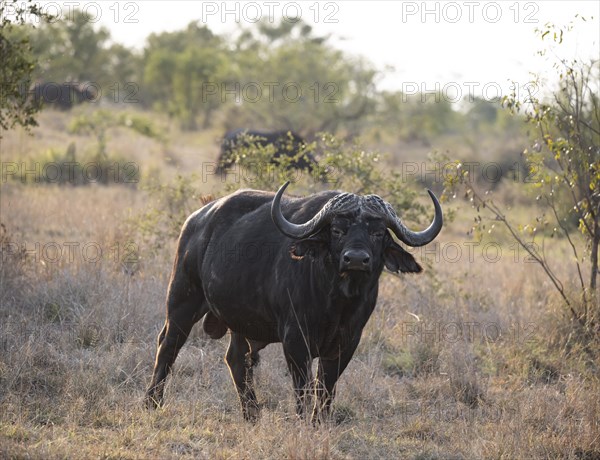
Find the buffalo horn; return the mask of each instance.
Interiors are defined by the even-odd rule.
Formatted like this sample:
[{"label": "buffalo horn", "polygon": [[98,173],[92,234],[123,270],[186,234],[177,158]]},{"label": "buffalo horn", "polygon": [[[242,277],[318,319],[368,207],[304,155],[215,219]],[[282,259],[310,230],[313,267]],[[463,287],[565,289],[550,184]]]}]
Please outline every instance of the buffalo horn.
[{"label": "buffalo horn", "polygon": [[391,206],[386,203],[387,214],[386,217],[386,224],[393,232],[397,236],[399,240],[412,247],[419,247],[427,244],[434,240],[441,230],[443,223],[443,213],[439,201],[431,190],[427,190],[434,204],[435,212],[434,219],[427,229],[420,232],[415,232],[408,229],[400,220]]}]

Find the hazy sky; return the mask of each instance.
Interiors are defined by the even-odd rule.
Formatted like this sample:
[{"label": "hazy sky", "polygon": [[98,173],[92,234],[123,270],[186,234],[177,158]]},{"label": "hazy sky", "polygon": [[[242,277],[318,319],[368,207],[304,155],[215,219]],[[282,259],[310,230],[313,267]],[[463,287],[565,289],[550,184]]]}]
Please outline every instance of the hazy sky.
[{"label": "hazy sky", "polygon": [[578,13],[589,20],[577,27],[578,32],[569,37],[562,49],[566,54],[587,57],[599,55],[600,23],[600,1],[451,1],[447,2],[397,1],[304,1],[296,2],[278,1],[234,2],[208,1],[107,1],[98,2],[42,2],[48,9],[60,7],[63,14],[67,14],[70,4],[98,17],[98,23],[110,29],[114,41],[141,49],[149,33],[181,29],[193,20],[206,24],[217,34],[233,33],[239,24],[248,25],[273,14],[275,18],[300,16],[319,34],[332,33],[335,45],[351,53],[366,57],[380,70],[386,70],[379,84],[380,88],[410,91],[442,89],[448,93],[461,92],[466,96],[472,88],[479,94],[483,88],[491,98],[500,89],[505,94],[510,79],[525,83],[528,79],[528,72],[541,70],[544,63],[534,55],[543,45],[533,30],[547,23],[566,24]]}]

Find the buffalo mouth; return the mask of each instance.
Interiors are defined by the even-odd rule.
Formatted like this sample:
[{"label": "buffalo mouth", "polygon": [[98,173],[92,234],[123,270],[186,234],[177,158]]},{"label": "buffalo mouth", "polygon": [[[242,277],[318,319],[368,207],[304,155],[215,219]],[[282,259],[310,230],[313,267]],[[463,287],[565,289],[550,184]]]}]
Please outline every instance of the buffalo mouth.
[{"label": "buffalo mouth", "polygon": [[342,277],[347,276],[349,276],[353,274],[367,274],[371,272],[370,266],[369,268],[361,267],[349,267],[347,268],[341,268],[339,272]]},{"label": "buffalo mouth", "polygon": [[340,277],[345,278],[349,278],[354,280],[358,280],[370,277],[372,270],[371,268],[362,267],[350,268],[349,267],[345,268],[340,267],[338,271]]}]

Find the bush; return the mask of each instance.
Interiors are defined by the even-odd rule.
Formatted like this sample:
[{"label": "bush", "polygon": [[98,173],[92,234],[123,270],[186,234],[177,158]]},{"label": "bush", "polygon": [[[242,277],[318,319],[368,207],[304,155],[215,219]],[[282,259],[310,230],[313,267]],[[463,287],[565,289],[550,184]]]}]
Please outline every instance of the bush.
[{"label": "bush", "polygon": [[70,143],[65,151],[51,149],[17,166],[6,177],[24,184],[55,184],[61,186],[86,186],[94,184],[108,185],[113,184],[121,184],[126,186],[135,187],[139,180],[139,169],[137,164],[118,155],[100,155],[96,153],[79,157],[76,154],[76,148],[74,143]]},{"label": "bush", "polygon": [[[401,174],[386,167],[383,156],[377,152],[366,150],[358,140],[346,142],[328,133],[321,133],[316,141],[306,145],[294,156],[281,156],[273,159],[275,146],[271,145],[263,146],[252,143],[237,149],[232,159],[235,166],[232,172],[237,180],[226,184],[225,190],[230,192],[241,186],[265,190],[276,190],[287,181],[292,181],[295,185],[293,193],[310,193],[325,189],[335,188],[359,194],[376,194],[390,203],[403,219],[420,224],[424,216],[429,216],[429,208],[422,205],[416,199],[417,193],[411,189],[411,184]],[[293,164],[303,157],[314,156],[318,163],[310,170],[292,168]]]}]

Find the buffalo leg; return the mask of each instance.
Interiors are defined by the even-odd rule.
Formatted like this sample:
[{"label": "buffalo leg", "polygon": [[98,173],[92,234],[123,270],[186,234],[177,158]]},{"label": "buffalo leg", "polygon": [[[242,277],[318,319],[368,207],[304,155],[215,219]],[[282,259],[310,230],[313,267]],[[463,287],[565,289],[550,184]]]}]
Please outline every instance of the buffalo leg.
[{"label": "buffalo leg", "polygon": [[229,346],[226,355],[225,360],[230,370],[231,376],[237,390],[243,414],[245,420],[251,421],[255,421],[259,414],[259,409],[257,400],[253,385],[253,369],[259,360],[259,351],[267,344],[261,342],[249,341],[243,336],[232,332]]},{"label": "buffalo leg", "polygon": [[291,374],[296,398],[296,412],[299,417],[304,417],[306,411],[307,399],[309,388],[312,378],[311,365],[312,359],[304,343],[296,343],[286,346],[284,343],[284,354],[289,370]]},{"label": "buffalo leg", "polygon": [[320,358],[317,372],[316,391],[316,399],[312,417],[313,424],[328,417],[331,411],[331,407],[335,394],[335,389],[337,381],[349,363],[360,340],[356,340],[340,353],[339,357],[335,359],[326,359]]},{"label": "buffalo leg", "polygon": [[180,350],[187,339],[194,324],[206,313],[208,309],[203,297],[193,288],[185,289],[186,297],[180,300],[172,292],[183,292],[180,290],[170,289],[167,305],[167,318],[164,326],[159,335],[157,351],[152,381],[146,393],[146,405],[150,408],[155,408],[162,405],[165,381]]}]

